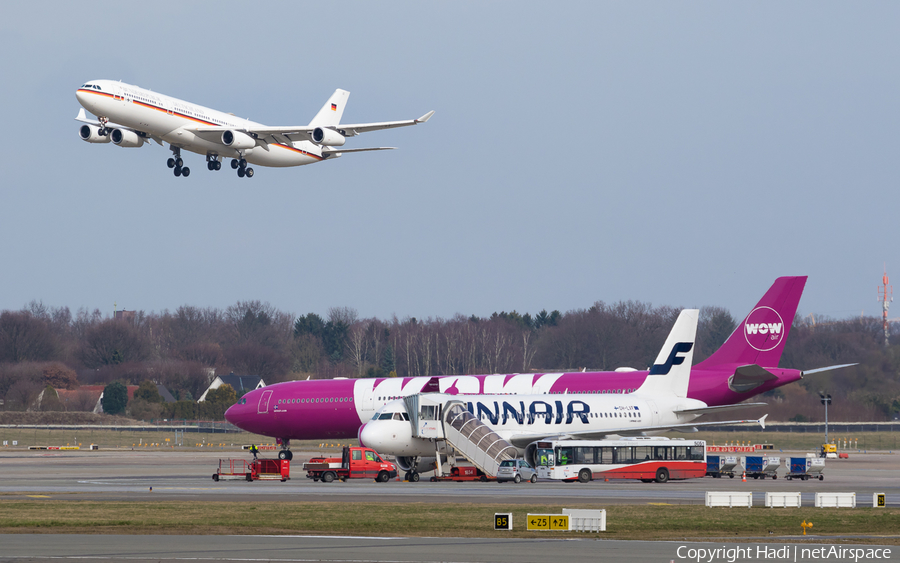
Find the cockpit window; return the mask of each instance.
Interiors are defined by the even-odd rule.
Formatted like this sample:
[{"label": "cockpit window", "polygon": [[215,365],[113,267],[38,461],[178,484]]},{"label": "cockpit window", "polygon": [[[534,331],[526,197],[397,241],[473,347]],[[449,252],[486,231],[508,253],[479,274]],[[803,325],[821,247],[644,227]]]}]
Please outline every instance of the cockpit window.
[{"label": "cockpit window", "polygon": [[238,404],[242,404],[240,405],[246,404],[247,400],[246,398],[241,398],[238,402]]},{"label": "cockpit window", "polygon": [[388,420],[392,419],[393,413],[381,413],[381,415],[379,417],[380,420]]}]

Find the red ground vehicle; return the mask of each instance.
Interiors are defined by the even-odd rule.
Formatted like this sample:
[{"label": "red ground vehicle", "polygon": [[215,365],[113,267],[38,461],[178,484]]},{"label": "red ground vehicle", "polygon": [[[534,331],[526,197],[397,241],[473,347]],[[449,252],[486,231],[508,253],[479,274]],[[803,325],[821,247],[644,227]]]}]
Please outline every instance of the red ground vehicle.
[{"label": "red ground vehicle", "polygon": [[283,482],[290,478],[290,461],[278,459],[258,459],[248,462],[241,459],[219,459],[219,470],[211,476],[214,481],[229,479],[237,479],[249,481],[260,480],[279,480]]},{"label": "red ground vehicle", "polygon": [[343,481],[349,478],[370,478],[380,482],[385,482],[397,476],[397,469],[394,464],[384,461],[379,454],[370,448],[360,447],[343,447],[342,456],[329,458],[323,457],[313,458],[302,466],[307,472],[307,477],[317,481],[321,480],[327,484],[338,478]]},{"label": "red ground vehicle", "polygon": [[434,476],[430,478],[430,482],[447,481],[479,481],[484,482],[490,480],[494,480],[494,478],[488,476],[474,466],[452,466],[449,475],[444,475],[440,477]]},{"label": "red ground vehicle", "polygon": [[278,459],[258,459],[249,463],[249,467],[250,471],[248,480],[279,480],[283,482],[290,478],[290,461]]}]

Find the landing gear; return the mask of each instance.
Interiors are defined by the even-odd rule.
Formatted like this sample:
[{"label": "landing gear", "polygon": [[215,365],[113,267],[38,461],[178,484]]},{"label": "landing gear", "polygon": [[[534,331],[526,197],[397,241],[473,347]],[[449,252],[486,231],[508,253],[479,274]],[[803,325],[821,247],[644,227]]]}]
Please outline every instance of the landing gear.
[{"label": "landing gear", "polygon": [[290,444],[290,439],[281,439],[281,449],[278,454],[278,458],[282,460],[292,460],[293,454],[289,448]]},{"label": "landing gear", "polygon": [[207,154],[207,162],[208,170],[212,171],[216,171],[221,169],[221,161],[219,160],[217,155],[211,154]]},{"label": "landing gear", "polygon": [[107,126],[109,119],[106,117],[98,117],[98,121],[102,124],[98,130],[98,135],[105,136],[109,135],[110,131]]},{"label": "landing gear", "polygon": [[253,168],[247,166],[247,161],[243,158],[239,159],[232,159],[231,164],[232,169],[236,169],[238,177],[253,177],[254,173]]},{"label": "landing gear", "polygon": [[167,166],[172,169],[176,177],[182,176],[187,178],[190,174],[190,168],[183,166],[184,163],[180,155],[180,148],[170,145],[170,149],[173,153],[173,157],[167,160]]}]

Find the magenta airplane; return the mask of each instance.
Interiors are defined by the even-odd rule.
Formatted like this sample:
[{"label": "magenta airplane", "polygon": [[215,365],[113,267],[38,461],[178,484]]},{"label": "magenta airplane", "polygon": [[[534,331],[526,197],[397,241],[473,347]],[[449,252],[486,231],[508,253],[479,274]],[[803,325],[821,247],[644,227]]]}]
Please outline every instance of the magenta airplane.
[{"label": "magenta airplane", "polygon": [[[621,368],[612,372],[539,373],[493,375],[460,375],[402,378],[313,380],[279,383],[247,393],[225,413],[226,420],[246,431],[276,438],[283,448],[278,457],[291,459],[290,440],[317,439],[350,439],[358,437],[359,428],[387,403],[409,395],[432,393],[471,395],[610,394],[628,394],[641,387],[650,371]],[[779,368],[778,364],[807,279],[801,276],[778,278],[754,308],[719,349],[704,361],[692,367],[687,397],[701,401],[710,407],[734,405],[760,393],[800,380],[804,375],[842,367],[836,366],[808,371]]]}]

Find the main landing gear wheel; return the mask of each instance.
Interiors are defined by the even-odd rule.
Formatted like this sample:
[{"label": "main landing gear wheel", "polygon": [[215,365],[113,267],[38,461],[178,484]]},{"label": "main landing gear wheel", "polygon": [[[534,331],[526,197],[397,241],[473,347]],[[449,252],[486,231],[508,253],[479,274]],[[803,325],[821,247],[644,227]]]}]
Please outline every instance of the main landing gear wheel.
[{"label": "main landing gear wheel", "polygon": [[412,482],[419,482],[420,478],[420,474],[416,471],[412,471],[409,475],[409,481]]},{"label": "main landing gear wheel", "polygon": [[288,460],[288,461],[292,460],[292,450],[288,450],[284,449],[286,450],[281,450],[278,455],[278,458],[282,460]]},{"label": "main landing gear wheel", "polygon": [[190,169],[184,166],[184,162],[180,155],[181,148],[170,145],[170,149],[174,155],[166,161],[168,168],[173,169],[174,175],[177,177],[182,176],[187,178],[190,174]]},{"label": "main landing gear wheel", "polygon": [[239,160],[232,160],[232,168],[236,168],[238,177],[253,177],[254,173],[253,168],[247,166],[247,161],[243,158]]}]

